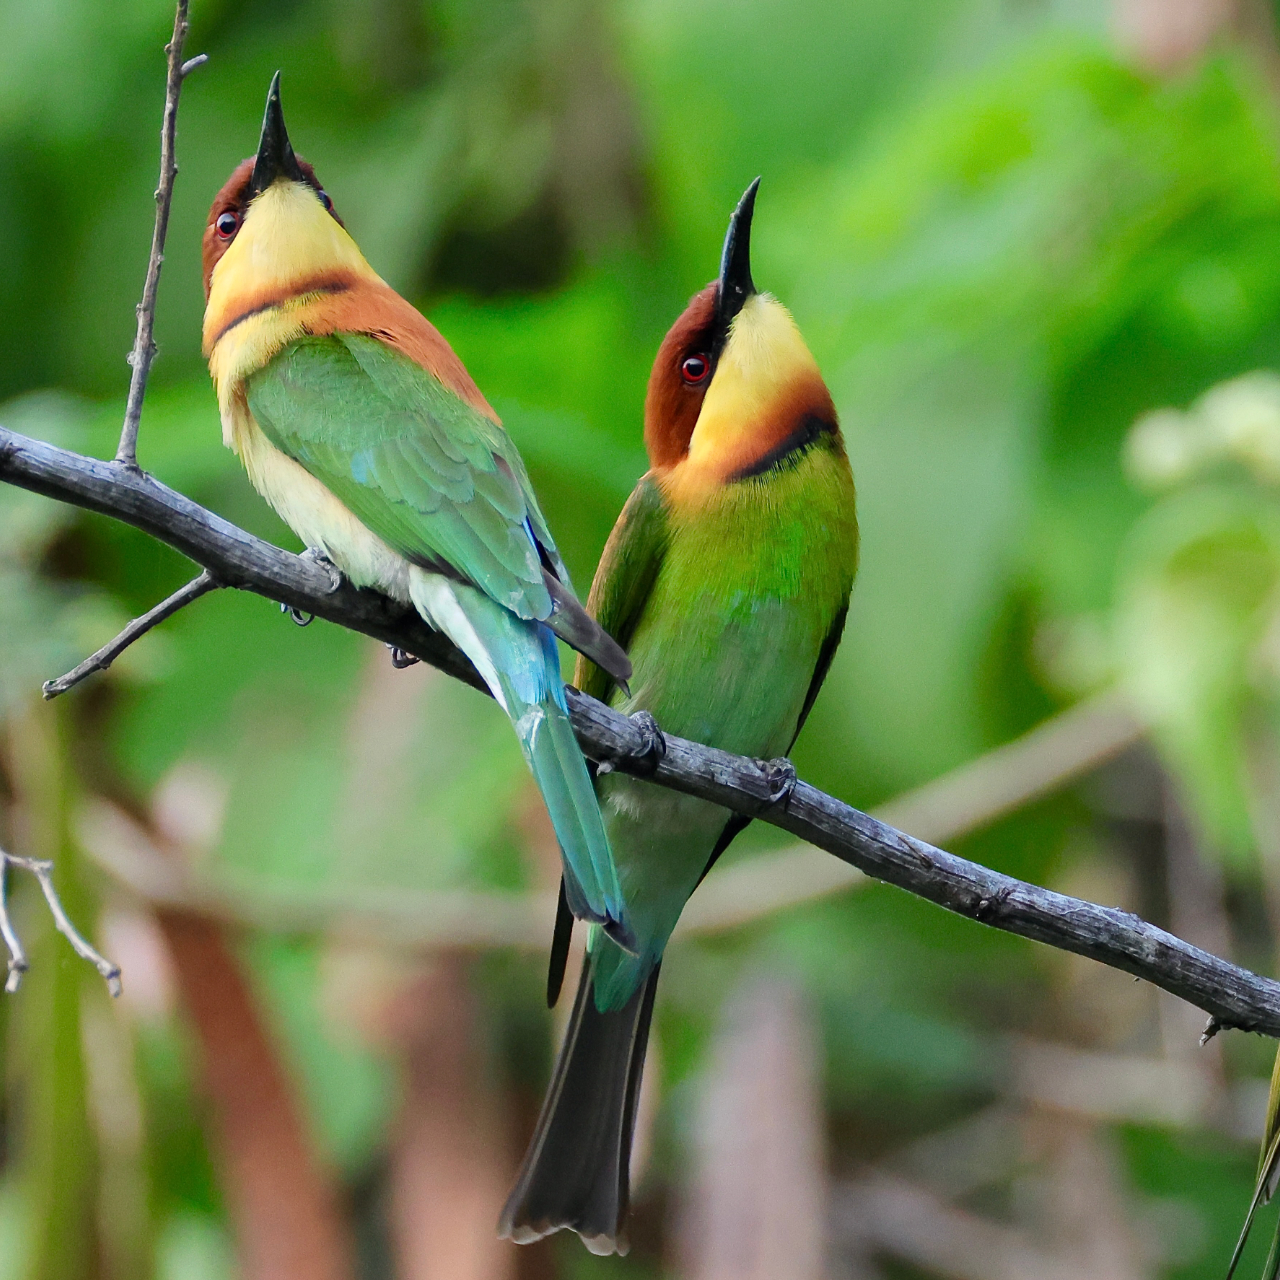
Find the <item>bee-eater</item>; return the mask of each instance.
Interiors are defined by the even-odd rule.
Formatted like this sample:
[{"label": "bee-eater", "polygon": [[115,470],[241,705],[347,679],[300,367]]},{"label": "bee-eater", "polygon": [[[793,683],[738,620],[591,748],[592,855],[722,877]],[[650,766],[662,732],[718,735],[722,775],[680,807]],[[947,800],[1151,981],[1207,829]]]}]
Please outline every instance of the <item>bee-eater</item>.
[{"label": "bee-eater", "polygon": [[[728,227],[718,279],[696,295],[660,345],[645,401],[645,442],[652,467],[634,489],[609,538],[587,603],[600,625],[627,647],[635,670],[629,692],[589,659],[578,663],[576,682],[582,689],[628,713],[648,711],[662,729],[737,753],[769,759],[789,752],[823,681],[841,636],[857,563],[858,539],[853,481],[831,396],[787,308],[751,281],[749,241],[758,178],[745,193]],[[625,1252],[630,1147],[661,956],[687,898],[747,820],[718,806],[618,773],[606,773],[596,783],[637,945],[629,954],[594,927],[569,1026],[530,1148],[501,1218],[500,1232],[524,1244],[564,1227],[578,1232],[592,1253]],[[571,920],[562,914],[553,951],[551,993],[557,988]]]},{"label": "bee-eater", "polygon": [[270,88],[257,155],[239,164],[213,203],[203,238],[205,310],[202,343],[216,388],[226,444],[238,454],[253,484],[312,551],[326,558],[358,586],[374,587],[411,606],[464,652],[511,719],[560,841],[568,908],[629,945],[626,910],[590,776],[568,718],[555,636],[590,654],[623,683],[632,673],[625,653],[596,625],[577,601],[520,457],[493,410],[438,330],[372,271],[309,165],[295,156],[282,117],[278,72]]}]

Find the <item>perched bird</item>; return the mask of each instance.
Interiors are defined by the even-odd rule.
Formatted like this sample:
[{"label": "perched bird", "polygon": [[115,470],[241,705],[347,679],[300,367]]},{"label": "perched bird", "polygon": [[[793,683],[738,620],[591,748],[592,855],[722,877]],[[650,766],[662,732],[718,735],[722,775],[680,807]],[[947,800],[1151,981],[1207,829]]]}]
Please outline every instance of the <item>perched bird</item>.
[{"label": "perched bird", "polygon": [[[729,224],[718,279],[696,295],[662,342],[649,382],[645,407],[645,442],[652,467],[634,489],[606,545],[587,604],[601,626],[627,646],[634,668],[630,692],[590,659],[578,662],[576,684],[626,713],[650,712],[661,729],[750,757],[775,757],[788,753],[812,706],[841,637],[857,563],[858,539],[853,481],[830,393],[787,308],[753,285],[748,244],[758,180],[747,189]],[[500,1232],[522,1244],[568,1227],[595,1253],[625,1252],[630,1148],[660,958],[687,898],[747,820],[723,808],[619,773],[607,773],[596,783],[637,945],[629,954],[593,928],[572,1016],[530,1148],[500,1220]],[[572,919],[562,912],[553,949],[549,1000],[558,992]]]},{"label": "perched bird", "polygon": [[374,587],[408,604],[463,651],[512,721],[561,843],[566,901],[574,914],[600,924],[624,945],[631,945],[623,899],[590,776],[568,720],[556,642],[559,635],[625,683],[631,673],[629,660],[577,602],[518,452],[461,362],[434,327],[371,270],[309,165],[295,156],[284,124],[277,74],[271,83],[257,155],[239,164],[213,203],[203,238],[205,310],[202,342],[218,395],[225,443],[239,455],[253,484],[315,555],[322,555],[358,586]]}]

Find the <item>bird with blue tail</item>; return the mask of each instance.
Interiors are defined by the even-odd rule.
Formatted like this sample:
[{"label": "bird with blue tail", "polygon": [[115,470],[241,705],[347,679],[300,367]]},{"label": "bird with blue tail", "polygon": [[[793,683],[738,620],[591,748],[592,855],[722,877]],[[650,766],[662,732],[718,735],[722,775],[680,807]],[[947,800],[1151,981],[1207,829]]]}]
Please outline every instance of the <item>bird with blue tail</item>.
[{"label": "bird with blue tail", "polygon": [[313,553],[323,556],[357,586],[373,587],[407,604],[459,646],[512,722],[561,844],[566,905],[573,915],[601,926],[623,948],[635,945],[624,899],[588,769],[568,718],[556,639],[563,638],[625,685],[632,672],[627,655],[579,604],[518,452],[489,404],[439,331],[374,272],[347,231],[311,166],[296,156],[285,128],[278,73],[271,83],[257,153],[238,166],[213,202],[203,236],[205,311],[202,342],[217,393],[225,443],[238,454],[253,484]]}]

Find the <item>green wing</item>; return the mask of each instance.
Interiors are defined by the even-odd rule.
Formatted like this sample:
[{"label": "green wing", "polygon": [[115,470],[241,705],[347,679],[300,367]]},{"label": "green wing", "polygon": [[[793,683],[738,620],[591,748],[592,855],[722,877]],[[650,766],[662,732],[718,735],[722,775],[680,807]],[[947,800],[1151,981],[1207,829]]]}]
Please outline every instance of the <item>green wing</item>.
[{"label": "green wing", "polygon": [[[587,610],[605,632],[612,636],[624,649],[628,647],[647,603],[668,547],[669,523],[665,500],[651,472],[640,479],[623,509],[606,544],[588,599]],[[581,690],[605,702],[616,682],[606,671],[586,657],[579,657],[574,681]]]},{"label": "green wing", "polygon": [[520,617],[546,619],[553,610],[539,549],[545,552],[551,572],[564,584],[569,582],[515,446],[500,426],[453,394],[426,370],[375,339],[360,334],[305,338],[290,345],[246,382],[247,400],[256,422],[273,444],[318,479],[382,540],[410,561],[465,578]]}]

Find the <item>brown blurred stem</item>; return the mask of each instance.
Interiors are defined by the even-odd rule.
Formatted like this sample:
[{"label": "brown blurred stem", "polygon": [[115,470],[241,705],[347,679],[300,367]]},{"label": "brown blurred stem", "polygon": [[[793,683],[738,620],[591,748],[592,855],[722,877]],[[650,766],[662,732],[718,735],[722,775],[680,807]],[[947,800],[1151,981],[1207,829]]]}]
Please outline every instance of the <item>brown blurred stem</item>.
[{"label": "brown blurred stem", "polygon": [[8,874],[10,866],[25,870],[34,875],[39,883],[58,931],[66,937],[78,955],[93,964],[106,982],[111,996],[118,997],[121,993],[121,968],[103,956],[78,932],[64,909],[52,880],[53,860],[16,856],[0,850],[0,935],[9,951],[8,974],[4,989],[8,993],[16,992],[29,965],[22,945],[8,912]]},{"label": "brown blurred stem", "polygon": [[106,670],[125,649],[161,622],[220,585],[210,573],[206,570],[145,614],[133,621],[112,640],[63,676],[45,682],[42,688],[43,697],[48,701],[65,692],[96,672]]},{"label": "brown blurred stem", "polygon": [[155,355],[154,324],[157,294],[177,168],[175,151],[178,102],[184,78],[208,59],[203,54],[183,62],[182,53],[188,30],[188,0],[177,1],[172,39],[165,47],[168,68],[161,136],[161,152],[159,182],[155,192],[156,214],[149,260],[141,300],[137,308],[137,328],[135,342],[128,359],[132,372],[122,431],[115,461],[125,466],[135,467],[138,430],[150,367]]},{"label": "brown blurred stem", "polygon": [[295,1093],[246,975],[217,924],[186,912],[165,910],[156,913],[175,965],[183,1001],[197,1033],[205,1088],[211,1106],[221,1178],[236,1232],[243,1280],[351,1280],[355,1273],[352,1249],[332,1178],[317,1159]]},{"label": "brown blurred stem", "polygon": [[[654,751],[654,734],[613,709],[570,688],[569,710],[580,744],[591,759],[781,827],[874,877],[898,886],[971,919],[1094,959],[1144,979],[1214,1015],[1224,1025],[1280,1036],[1280,984],[1207,953],[1130,914],[1036,887],[937,849],[795,779],[782,762],[752,760],[668,735],[662,753]],[[0,480],[124,520],[183,552],[225,584],[246,589],[391,644],[478,688],[483,686],[473,667],[441,633],[432,630],[410,609],[378,593],[335,582],[324,567],[265,543],[135,469],[88,458],[0,428]]]}]

